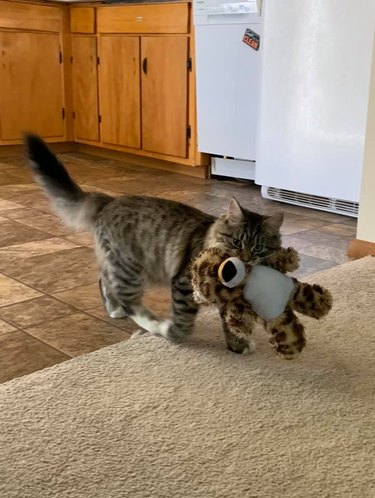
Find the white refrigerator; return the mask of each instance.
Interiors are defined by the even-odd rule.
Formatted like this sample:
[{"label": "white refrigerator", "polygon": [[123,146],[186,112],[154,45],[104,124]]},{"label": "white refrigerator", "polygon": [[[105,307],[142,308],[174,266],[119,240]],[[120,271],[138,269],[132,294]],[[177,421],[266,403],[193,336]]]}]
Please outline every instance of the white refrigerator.
[{"label": "white refrigerator", "polygon": [[280,201],[356,216],[358,209],[369,93],[373,40],[375,24],[375,0],[266,0],[263,5],[264,28],[263,59],[259,131],[255,180],[262,188],[262,196]]}]

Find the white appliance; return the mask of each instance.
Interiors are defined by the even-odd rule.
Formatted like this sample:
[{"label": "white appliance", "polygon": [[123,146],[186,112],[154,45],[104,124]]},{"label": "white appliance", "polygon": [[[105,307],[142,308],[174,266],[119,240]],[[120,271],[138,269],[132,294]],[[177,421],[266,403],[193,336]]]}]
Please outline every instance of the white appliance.
[{"label": "white appliance", "polygon": [[261,5],[259,0],[246,0],[234,2],[219,0],[193,0],[193,7],[195,30],[195,43],[198,137],[198,147],[199,151],[222,157],[213,159],[213,173],[221,175],[255,179],[254,161],[256,157],[256,133],[257,129],[262,45],[262,21],[260,10]]},{"label": "white appliance", "polygon": [[264,197],[300,205],[357,216],[359,199],[370,82],[370,77],[375,18],[375,0],[265,0],[264,5],[264,29],[262,89],[256,174],[256,183],[261,184]]}]

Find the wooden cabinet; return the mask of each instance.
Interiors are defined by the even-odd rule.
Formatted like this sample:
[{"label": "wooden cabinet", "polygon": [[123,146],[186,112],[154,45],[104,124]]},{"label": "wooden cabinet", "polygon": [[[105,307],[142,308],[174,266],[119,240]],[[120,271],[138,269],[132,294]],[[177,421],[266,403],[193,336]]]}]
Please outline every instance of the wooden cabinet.
[{"label": "wooden cabinet", "polygon": [[185,166],[204,166],[204,157],[197,151],[196,134],[196,104],[194,62],[194,36],[192,24],[192,7],[189,1],[125,5],[71,4],[52,2],[48,5],[39,0],[0,0],[0,145],[20,144],[25,130],[37,133],[49,142],[70,141],[150,158],[150,165],[169,161],[172,169],[178,164]]},{"label": "wooden cabinet", "polygon": [[20,139],[24,131],[30,130],[45,137],[61,138],[65,136],[64,123],[64,111],[63,76],[61,58],[60,38],[59,34],[9,31],[0,31],[0,136],[2,141]]},{"label": "wooden cabinet", "polygon": [[165,37],[159,36],[142,37],[122,35],[104,35],[100,37],[99,95],[101,122],[101,140],[105,143],[134,148],[141,148],[146,151],[186,158],[187,153],[187,96],[188,80],[187,73],[188,41],[187,37],[169,36]]},{"label": "wooden cabinet", "polygon": [[141,148],[141,128],[140,124],[141,116],[140,85],[140,41],[138,36],[109,35],[100,37],[99,95],[100,99],[101,131],[102,142],[134,148]]},{"label": "wooden cabinet", "polygon": [[169,155],[186,158],[187,154],[188,98],[188,38],[175,36],[151,36],[141,38],[142,70],[142,145],[144,150]]},{"label": "wooden cabinet", "polygon": [[99,123],[98,100],[97,63],[97,42],[96,37],[84,36],[72,36],[72,72],[74,135],[75,139],[84,139],[90,141],[99,141]]}]

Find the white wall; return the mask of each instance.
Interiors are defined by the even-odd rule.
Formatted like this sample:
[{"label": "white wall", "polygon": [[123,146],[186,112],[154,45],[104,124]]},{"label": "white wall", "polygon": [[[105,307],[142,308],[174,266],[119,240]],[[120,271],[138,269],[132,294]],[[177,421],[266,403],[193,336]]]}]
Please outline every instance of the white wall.
[{"label": "white wall", "polygon": [[362,177],[362,183],[357,233],[357,239],[375,243],[375,36],[374,38],[373,49],[372,70],[367,122],[364,161]]}]

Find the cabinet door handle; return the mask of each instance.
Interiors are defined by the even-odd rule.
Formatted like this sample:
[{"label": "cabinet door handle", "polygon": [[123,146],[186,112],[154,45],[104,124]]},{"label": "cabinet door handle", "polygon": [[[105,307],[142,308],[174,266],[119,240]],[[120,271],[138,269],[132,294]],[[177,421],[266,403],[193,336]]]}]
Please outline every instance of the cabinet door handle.
[{"label": "cabinet door handle", "polygon": [[144,74],[147,74],[148,62],[148,61],[147,57],[143,59],[142,66]]}]

